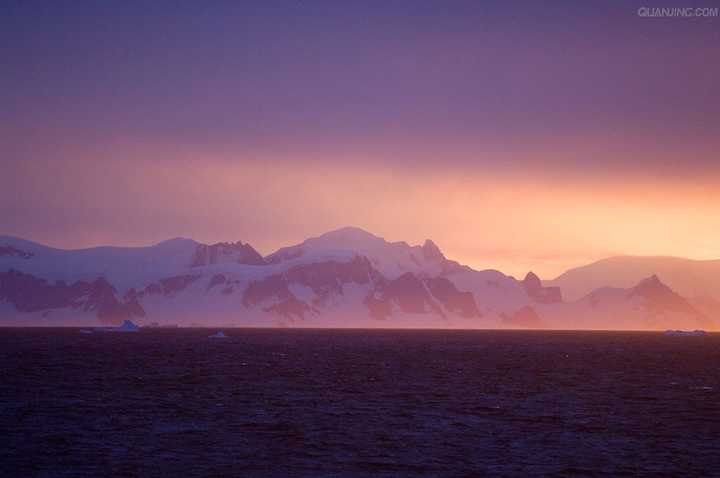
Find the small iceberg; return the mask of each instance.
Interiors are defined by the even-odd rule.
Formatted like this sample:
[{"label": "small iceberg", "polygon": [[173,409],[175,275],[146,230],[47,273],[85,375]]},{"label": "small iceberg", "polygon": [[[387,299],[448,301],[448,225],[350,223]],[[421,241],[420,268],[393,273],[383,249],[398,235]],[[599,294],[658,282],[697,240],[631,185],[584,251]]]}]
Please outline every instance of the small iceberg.
[{"label": "small iceberg", "polygon": [[208,338],[215,339],[222,339],[227,338],[223,331],[219,331],[214,334],[209,336]]},{"label": "small iceberg", "polygon": [[666,330],[663,335],[670,336],[703,336],[707,335],[707,332],[703,330],[684,331],[682,330]]},{"label": "small iceberg", "polygon": [[126,320],[118,327],[99,327],[94,329],[95,332],[115,332],[122,333],[137,332],[141,329],[130,320]]}]

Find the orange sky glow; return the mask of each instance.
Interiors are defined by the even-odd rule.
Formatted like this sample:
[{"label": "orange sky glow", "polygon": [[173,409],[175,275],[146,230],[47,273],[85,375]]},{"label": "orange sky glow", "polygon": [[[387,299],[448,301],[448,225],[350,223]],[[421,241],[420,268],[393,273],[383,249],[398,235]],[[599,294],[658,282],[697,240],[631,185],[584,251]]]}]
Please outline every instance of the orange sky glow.
[{"label": "orange sky glow", "polygon": [[103,244],[144,245],[179,235],[206,242],[243,240],[252,244],[263,254],[339,227],[355,224],[390,241],[404,240],[414,245],[431,237],[449,257],[478,269],[494,268],[519,277],[530,270],[550,279],[567,269],[616,254],[671,255],[700,259],[720,258],[720,245],[713,239],[720,235],[720,193],[713,178],[653,178],[551,173],[452,168],[446,171],[400,168],[376,164],[371,167],[351,166],[333,167],[329,161],[274,162],[257,159],[237,164],[207,155],[199,161],[167,162],[138,159],[95,162],[79,159],[69,167],[68,162],[27,165],[22,173],[33,181],[30,196],[39,202],[65,204],[49,222],[77,224],[50,236],[30,238],[61,247],[79,247]]}]

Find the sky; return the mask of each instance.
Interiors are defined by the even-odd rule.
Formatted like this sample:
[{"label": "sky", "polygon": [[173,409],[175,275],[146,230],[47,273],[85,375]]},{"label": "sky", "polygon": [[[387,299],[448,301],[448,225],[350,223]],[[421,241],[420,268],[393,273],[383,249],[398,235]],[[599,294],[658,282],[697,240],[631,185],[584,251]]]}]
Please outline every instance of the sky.
[{"label": "sky", "polygon": [[[100,245],[144,245],[179,236],[206,242],[243,240],[264,253],[340,227],[354,225],[388,239],[417,244],[431,237],[449,257],[479,269],[494,268],[519,277],[530,269],[549,279],[571,267],[617,254],[670,255],[702,259],[720,258],[720,17],[652,18],[638,16],[638,7],[670,6],[651,1],[560,2],[372,1],[45,2],[2,1],[0,12],[0,232],[66,248]],[[682,2],[683,7],[714,7],[708,2]]]}]

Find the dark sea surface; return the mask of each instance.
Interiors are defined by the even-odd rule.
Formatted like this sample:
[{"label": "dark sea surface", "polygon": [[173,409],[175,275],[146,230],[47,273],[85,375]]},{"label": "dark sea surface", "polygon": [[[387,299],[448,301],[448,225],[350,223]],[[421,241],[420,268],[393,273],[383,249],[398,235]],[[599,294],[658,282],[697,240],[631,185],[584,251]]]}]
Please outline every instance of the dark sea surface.
[{"label": "dark sea surface", "polygon": [[207,339],[214,329],[143,330],[134,334],[82,334],[76,329],[0,329],[0,475],[5,476],[141,476],[336,477],[447,476],[720,476],[720,335],[669,338],[658,333],[592,332],[332,330],[229,329],[227,340]]}]

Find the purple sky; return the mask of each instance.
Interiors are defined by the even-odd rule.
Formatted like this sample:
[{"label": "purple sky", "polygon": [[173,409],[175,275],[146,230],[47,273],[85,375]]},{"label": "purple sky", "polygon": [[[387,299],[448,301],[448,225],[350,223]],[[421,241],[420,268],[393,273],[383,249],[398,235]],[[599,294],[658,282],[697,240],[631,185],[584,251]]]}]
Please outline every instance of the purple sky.
[{"label": "purple sky", "polygon": [[[355,224],[397,240],[442,236],[450,249],[478,263],[502,245],[501,238],[473,253],[433,229],[441,224],[427,220],[426,213],[440,214],[433,204],[401,202],[402,190],[445,191],[431,178],[473,178],[482,184],[500,181],[507,192],[534,180],[554,184],[544,192],[603,179],[602,191],[623,182],[625,191],[639,184],[657,194],[672,191],[672,181],[682,180],[683,199],[691,184],[720,185],[720,18],[641,18],[636,14],[639,6],[668,6],[647,2],[480,2],[476,1],[280,2],[5,2],[0,6],[1,98],[0,123],[0,231],[62,246],[80,246],[98,242],[136,244],[184,234],[204,240],[248,240],[267,250],[335,226]],[[361,182],[364,195],[402,204],[409,223],[394,228],[392,219],[375,219],[359,208],[365,198],[352,187]],[[322,174],[332,178],[344,196],[332,209],[322,197]],[[579,260],[606,253],[638,252],[623,244],[576,254]],[[520,245],[508,253],[530,264],[545,253]],[[371,189],[389,178],[397,178],[396,196]],[[481,218],[484,227],[506,227],[499,219]],[[707,217],[697,230],[712,231],[717,222]],[[477,204],[468,204],[467,217],[482,217]],[[295,189],[307,204],[296,210]],[[542,241],[567,243],[568,237],[549,237]],[[679,225],[687,214],[679,210],[672,221]],[[705,2],[682,2],[682,6],[712,6]],[[457,179],[457,189],[475,187]],[[697,205],[715,199],[700,194]],[[225,181],[235,177],[237,188]]]}]

